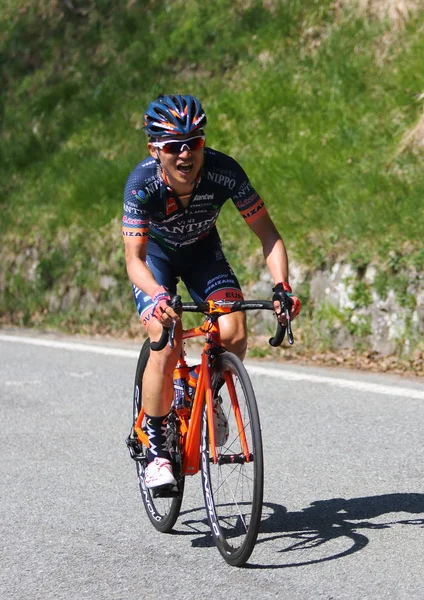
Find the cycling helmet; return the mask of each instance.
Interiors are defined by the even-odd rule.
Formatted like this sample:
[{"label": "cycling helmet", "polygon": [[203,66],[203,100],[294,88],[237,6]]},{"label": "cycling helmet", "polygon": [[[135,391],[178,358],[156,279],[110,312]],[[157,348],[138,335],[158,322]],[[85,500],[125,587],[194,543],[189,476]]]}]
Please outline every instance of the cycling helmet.
[{"label": "cycling helmet", "polygon": [[149,137],[158,138],[171,135],[186,135],[194,131],[203,129],[206,125],[207,119],[199,100],[193,96],[189,95],[160,95],[156,100],[150,103],[144,116],[144,129]]}]

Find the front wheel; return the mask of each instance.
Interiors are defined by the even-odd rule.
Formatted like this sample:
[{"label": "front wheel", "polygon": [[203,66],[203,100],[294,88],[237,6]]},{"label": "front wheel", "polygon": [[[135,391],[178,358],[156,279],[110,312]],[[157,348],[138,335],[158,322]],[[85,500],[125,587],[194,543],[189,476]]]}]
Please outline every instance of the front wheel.
[{"label": "front wheel", "polygon": [[262,441],[258,410],[252,385],[244,365],[236,356],[227,351],[217,358],[213,376],[214,424],[216,441],[217,463],[213,463],[209,440],[206,404],[203,412],[201,441],[202,471],[202,483],[209,525],[217,547],[228,564],[241,567],[249,558],[255,545],[260,526],[263,496],[263,462]]},{"label": "front wheel", "polygon": [[[142,499],[148,517],[155,528],[159,531],[165,533],[170,532],[175,524],[179,515],[181,505],[183,496],[184,484],[184,479],[180,473],[180,460],[174,460],[174,474],[178,483],[178,490],[175,496],[171,497],[154,497],[153,491],[147,488],[145,484],[145,469],[147,465],[146,453],[147,448],[139,444],[138,449],[139,453],[136,457],[136,465],[139,484]],[[133,417],[135,422],[141,409],[142,403],[142,382],[150,351],[150,340],[147,339],[141,350],[137,366],[134,388],[133,401]],[[176,456],[179,450],[178,445],[178,418],[171,412],[169,420],[168,443],[170,447],[171,455]]]}]

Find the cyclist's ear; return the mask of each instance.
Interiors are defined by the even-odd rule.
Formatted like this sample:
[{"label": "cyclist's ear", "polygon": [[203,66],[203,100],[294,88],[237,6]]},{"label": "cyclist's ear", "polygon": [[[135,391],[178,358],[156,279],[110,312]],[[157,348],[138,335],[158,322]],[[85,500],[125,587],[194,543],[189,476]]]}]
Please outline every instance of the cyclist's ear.
[{"label": "cyclist's ear", "polygon": [[159,160],[158,149],[153,146],[153,143],[149,142],[147,145],[147,147],[151,156],[156,160]]}]

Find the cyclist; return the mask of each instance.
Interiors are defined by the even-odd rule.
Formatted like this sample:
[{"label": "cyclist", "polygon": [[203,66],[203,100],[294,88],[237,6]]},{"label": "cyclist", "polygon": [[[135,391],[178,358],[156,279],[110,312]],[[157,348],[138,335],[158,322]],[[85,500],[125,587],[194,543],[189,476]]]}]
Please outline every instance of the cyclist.
[{"label": "cyclist", "polygon": [[[163,326],[170,326],[172,319],[177,319],[176,341],[181,338],[181,321],[169,304],[170,297],[176,293],[177,278],[181,278],[194,301],[227,299],[234,300],[243,298],[239,283],[224,255],[215,224],[222,206],[227,199],[231,198],[242,217],[261,242],[266,263],[273,279],[275,293],[292,295],[291,317],[295,318],[301,307],[300,301],[293,295],[289,283],[288,259],[284,243],[268,213],[263,201],[251,185],[247,176],[239,164],[229,156],[205,146],[206,115],[198,99],[190,95],[162,95],[148,105],[144,118],[144,128],[148,137],[147,147],[150,155],[137,165],[127,179],[124,196],[123,231],[127,272],[132,283],[134,296],[140,319],[152,341],[159,340]],[[173,371],[180,352],[180,344],[176,342],[174,350],[167,346],[161,351],[151,353],[144,375],[142,392],[149,440],[148,465],[144,474],[147,488],[175,485],[166,439],[167,420],[173,396]],[[246,323],[243,311],[220,317],[221,340],[224,346],[243,360],[246,349]]]}]

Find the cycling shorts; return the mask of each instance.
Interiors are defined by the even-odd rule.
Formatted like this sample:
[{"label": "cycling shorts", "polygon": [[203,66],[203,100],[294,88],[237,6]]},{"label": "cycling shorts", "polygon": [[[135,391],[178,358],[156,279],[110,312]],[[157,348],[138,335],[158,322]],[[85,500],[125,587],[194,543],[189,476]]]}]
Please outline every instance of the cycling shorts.
[{"label": "cycling shorts", "polygon": [[[238,300],[243,299],[240,285],[223,252],[220,239],[216,229],[213,229],[209,235],[186,248],[180,248],[177,252],[160,247],[153,239],[148,242],[146,262],[158,284],[167,288],[171,296],[176,294],[177,284],[180,279],[185,285],[192,299],[196,302],[202,302],[210,299],[217,300]],[[134,300],[143,326],[148,326],[149,322],[152,317],[152,309],[153,303],[150,297],[133,285]]]}]

